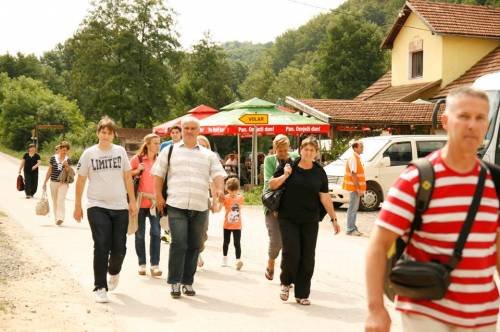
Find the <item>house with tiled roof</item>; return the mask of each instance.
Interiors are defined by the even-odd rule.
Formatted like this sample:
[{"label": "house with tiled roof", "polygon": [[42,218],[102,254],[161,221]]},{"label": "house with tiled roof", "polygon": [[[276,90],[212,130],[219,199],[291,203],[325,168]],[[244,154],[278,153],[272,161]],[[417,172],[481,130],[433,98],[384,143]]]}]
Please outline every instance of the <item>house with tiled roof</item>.
[{"label": "house with tiled roof", "polygon": [[445,3],[423,0],[409,0],[404,5],[380,47],[391,50],[391,69],[352,100],[298,100],[291,97],[286,97],[286,104],[301,112],[312,115],[330,123],[334,134],[335,130],[370,130],[390,127],[401,133],[418,132],[426,132],[431,126],[434,104],[426,102],[442,98],[453,88],[470,84],[480,76],[500,70],[500,8],[484,6]]},{"label": "house with tiled roof", "polygon": [[451,88],[469,84],[482,75],[500,70],[500,8],[474,5],[443,3],[420,0],[412,0],[406,2],[380,47],[391,50],[391,70],[355,98],[355,100],[406,101],[444,97]]}]

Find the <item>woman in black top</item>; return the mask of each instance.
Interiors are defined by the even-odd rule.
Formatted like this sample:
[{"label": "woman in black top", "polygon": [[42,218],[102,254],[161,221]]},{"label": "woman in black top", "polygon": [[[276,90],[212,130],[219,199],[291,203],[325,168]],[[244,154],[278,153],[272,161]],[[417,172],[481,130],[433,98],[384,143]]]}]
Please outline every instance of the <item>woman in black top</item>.
[{"label": "woman in black top", "polygon": [[61,225],[64,221],[65,213],[65,200],[67,192],[69,186],[68,183],[63,183],[59,181],[59,176],[63,169],[69,167],[69,162],[68,153],[70,146],[68,142],[64,141],[58,144],[57,153],[50,158],[48,170],[44,181],[43,188],[44,192],[46,189],[46,184],[50,178],[50,188],[53,205],[52,209],[54,210],[55,221],[57,225]]},{"label": "woman in black top", "polygon": [[291,283],[295,285],[294,291],[297,303],[304,305],[310,305],[309,299],[311,280],[314,270],[316,244],[318,232],[318,223],[323,217],[322,206],[330,217],[335,234],[339,233],[340,229],[329,193],[327,175],[321,166],[313,161],[319,149],[318,142],[311,136],[302,142],[300,149],[300,158],[295,161],[293,165],[287,164],[283,167],[278,168],[274,176],[269,183],[270,189],[276,189],[285,183],[285,190],[281,199],[278,217],[282,238],[281,285],[280,298],[284,301],[288,300]]},{"label": "woman in black top", "polygon": [[24,170],[25,192],[27,200],[28,199],[33,197],[37,190],[38,182],[38,175],[39,167],[41,162],[40,157],[36,152],[36,148],[35,144],[30,144],[28,147],[28,152],[24,154],[21,163],[19,170],[19,174],[21,174],[21,170]]}]

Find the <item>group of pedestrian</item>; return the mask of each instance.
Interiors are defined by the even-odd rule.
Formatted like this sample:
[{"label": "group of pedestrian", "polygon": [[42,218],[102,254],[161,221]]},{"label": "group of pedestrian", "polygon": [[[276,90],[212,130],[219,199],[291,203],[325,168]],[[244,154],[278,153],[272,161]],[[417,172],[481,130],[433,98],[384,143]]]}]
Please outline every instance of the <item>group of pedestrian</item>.
[{"label": "group of pedestrian", "polygon": [[[500,272],[499,166],[485,166],[476,156],[488,127],[488,96],[482,92],[469,88],[460,88],[449,93],[441,123],[448,134],[448,142],[443,148],[426,157],[432,166],[434,182],[421,184],[433,189],[427,209],[421,213],[419,227],[412,230],[422,175],[415,166],[408,167],[391,188],[376,221],[366,257],[366,275],[368,314],[365,325],[366,331],[389,332],[391,321],[384,304],[384,283],[387,273],[387,253],[396,240],[401,237],[408,241],[404,255],[408,261],[437,264],[448,267],[449,285],[440,299],[419,297],[418,289],[410,296],[396,295],[395,306],[402,314],[403,330],[407,332],[418,331],[495,331],[499,309],[499,295],[494,278],[495,270]],[[129,216],[139,213],[135,242],[140,275],[146,274],[145,234],[146,217],[150,222],[150,270],[152,276],[160,276],[160,217],[167,214],[171,238],[167,279],[173,298],[196,295],[193,285],[197,266],[204,265],[200,255],[207,237],[209,210],[216,212],[225,207],[223,232],[222,265],[228,265],[228,251],[232,234],[236,257],[235,268],[241,269],[242,198],[238,178],[230,178],[224,183],[227,174],[217,155],[211,151],[209,140],[200,135],[199,121],[192,117],[184,117],[174,140],[160,151],[160,138],[153,134],[147,135],[139,152],[129,163],[125,149],[112,143],[116,133],[116,124],[106,116],[97,124],[98,143],[84,151],[78,162],[74,217],[79,222],[83,219],[82,192],[88,179],[87,213],[94,243],[94,290],[97,302],[107,302],[107,292],[116,288],[126,251],[126,239]],[[290,142],[286,136],[278,134],[273,141],[273,152],[264,159],[264,189],[283,189],[278,211],[264,210],[269,239],[268,256],[265,277],[272,281],[275,273],[275,262],[281,250],[280,299],[287,301],[293,284],[295,300],[302,305],[310,305],[310,287],[315,265],[315,251],[320,221],[328,214],[334,234],[340,233],[340,228],[328,190],[327,176],[320,164],[315,161],[319,148],[317,141],[311,137],[303,140],[297,153],[290,152]],[[347,234],[360,236],[355,221],[360,199],[367,187],[360,155],[363,151],[363,144],[357,140],[352,146],[354,155],[347,161],[344,188],[350,192],[350,203],[347,215]],[[64,222],[64,200],[68,184],[60,182],[60,173],[69,167],[68,153],[69,143],[62,142],[57,153],[51,159],[44,186],[50,178],[56,224]],[[22,160],[19,173],[23,168],[27,185],[26,195],[29,199],[36,191],[37,174],[41,159],[31,145]],[[479,208],[464,241],[461,234],[470,207],[476,200]],[[484,176],[486,180],[480,197],[474,198],[480,179]],[[134,190],[133,177],[140,177],[137,198]],[[456,244],[459,240],[465,244],[456,257]],[[451,268],[447,265],[452,255],[457,260]]]}]

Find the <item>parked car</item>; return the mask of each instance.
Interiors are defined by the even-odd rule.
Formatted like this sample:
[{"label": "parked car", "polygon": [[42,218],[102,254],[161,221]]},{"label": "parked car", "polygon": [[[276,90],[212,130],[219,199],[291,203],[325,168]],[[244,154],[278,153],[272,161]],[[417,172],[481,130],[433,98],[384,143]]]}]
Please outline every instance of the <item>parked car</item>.
[{"label": "parked car", "polygon": [[[370,137],[361,139],[364,145],[364,151],[361,155],[361,159],[365,169],[365,175],[367,183],[367,190],[360,201],[360,210],[367,211],[373,211],[377,209],[386,196],[390,187],[401,173],[411,161],[425,156],[445,145],[447,137],[439,135],[399,135],[397,136],[384,136]],[[349,192],[342,189],[342,185],[345,172],[345,166],[347,159],[352,155],[352,149],[350,147],[336,160],[329,164],[324,168],[328,176],[329,186],[329,191],[335,206],[339,207],[344,204],[349,202]]]}]

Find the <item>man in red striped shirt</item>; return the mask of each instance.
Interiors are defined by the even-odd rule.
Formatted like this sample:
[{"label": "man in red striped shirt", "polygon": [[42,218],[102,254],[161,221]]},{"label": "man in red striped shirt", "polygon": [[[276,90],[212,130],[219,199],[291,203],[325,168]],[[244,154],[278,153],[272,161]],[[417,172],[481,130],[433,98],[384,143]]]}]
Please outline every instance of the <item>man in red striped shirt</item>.
[{"label": "man in red striped shirt", "polygon": [[[448,134],[448,141],[445,147],[428,156],[434,168],[435,184],[429,207],[422,217],[422,225],[414,234],[406,250],[410,258],[419,261],[438,261],[445,264],[451,256],[474,195],[480,168],[476,153],[488,129],[488,97],[483,92],[469,88],[460,88],[450,92],[447,98],[446,109],[441,119],[444,128]],[[434,332],[447,331],[496,331],[497,318],[499,310],[499,295],[494,279],[494,270],[500,271],[500,236],[499,201],[491,175],[488,171],[480,205],[463,251],[463,258],[451,274],[451,284],[442,300],[417,300],[396,296],[395,307],[402,312],[403,330],[407,332],[414,331]],[[419,184],[418,170],[410,166],[399,178],[390,190],[378,217],[366,256],[366,276],[368,304],[368,315],[365,325],[365,331],[389,331],[391,322],[383,301],[383,287],[386,264],[386,254],[394,241],[400,236],[407,235],[414,217],[416,194]]]}]

